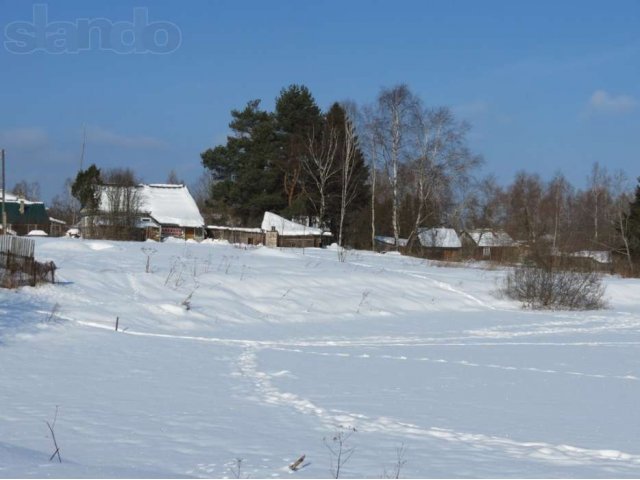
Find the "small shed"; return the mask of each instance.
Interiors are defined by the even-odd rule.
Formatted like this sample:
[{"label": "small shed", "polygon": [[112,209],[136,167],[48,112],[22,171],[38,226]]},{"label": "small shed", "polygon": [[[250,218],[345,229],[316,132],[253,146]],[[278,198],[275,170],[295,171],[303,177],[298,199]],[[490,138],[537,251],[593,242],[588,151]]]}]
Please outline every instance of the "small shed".
[{"label": "small shed", "polygon": [[65,221],[61,220],[51,217],[49,217],[50,222],[50,226],[49,235],[56,237],[63,236],[67,230],[67,225]]},{"label": "small shed", "polygon": [[437,228],[419,229],[418,238],[420,244],[421,254],[426,258],[437,260],[452,261],[459,260],[462,246],[460,238],[454,229],[443,227]]},{"label": "small shed", "polygon": [[468,258],[473,258],[477,260],[508,261],[513,261],[517,259],[519,251],[518,245],[507,232],[503,230],[483,229],[464,230],[461,235],[463,250],[463,255]]}]

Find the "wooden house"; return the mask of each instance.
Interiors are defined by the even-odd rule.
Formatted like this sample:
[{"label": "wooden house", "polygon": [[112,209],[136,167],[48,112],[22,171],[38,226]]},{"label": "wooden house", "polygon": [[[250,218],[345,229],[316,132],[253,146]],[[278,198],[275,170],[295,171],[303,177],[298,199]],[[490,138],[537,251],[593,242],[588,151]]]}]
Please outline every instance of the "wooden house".
[{"label": "wooden house", "polygon": [[265,232],[265,239],[264,244],[267,246],[290,247],[300,248],[309,247],[321,247],[326,246],[331,242],[332,234],[319,228],[312,227],[291,221],[271,212],[265,212],[261,226],[262,231]]},{"label": "wooden house", "polygon": [[455,230],[451,228],[440,227],[436,228],[420,229],[418,233],[418,238],[420,246],[420,253],[423,257],[436,260],[452,261],[456,261],[460,259],[462,245],[459,237]]},{"label": "wooden house", "polygon": [[115,238],[141,240],[149,239],[162,240],[170,237],[199,240],[204,239],[204,221],[194,200],[186,186],[167,184],[143,184],[131,187],[102,186],[100,190],[100,199],[98,212],[83,211],[80,226],[84,238]]},{"label": "wooden house", "polygon": [[[43,202],[32,202],[16,196],[7,192],[5,195],[5,203],[4,207],[7,219],[7,228],[8,232],[13,231],[15,234],[23,236],[32,231],[39,231],[50,232],[50,220]],[[0,212],[2,207],[2,198],[0,194]],[[0,217],[0,232],[2,229],[2,220]]]},{"label": "wooden house", "polygon": [[218,226],[212,225],[206,227],[208,237],[217,240],[225,240],[232,244],[255,245],[264,244],[264,231],[260,228],[233,227],[225,226]]},{"label": "wooden house", "polygon": [[207,231],[210,238],[221,240],[226,240],[232,243],[248,245],[256,245],[260,244],[270,247],[288,247],[292,248],[321,247],[328,245],[332,238],[331,233],[318,228],[308,226],[287,219],[271,212],[265,212],[262,223],[260,228],[255,228],[220,226],[207,226]]},{"label": "wooden house", "polygon": [[519,252],[519,248],[517,243],[513,240],[509,234],[502,230],[482,229],[464,230],[461,235],[463,256],[467,258],[472,258],[478,260],[488,260],[500,262],[506,261],[506,262],[518,260]]}]

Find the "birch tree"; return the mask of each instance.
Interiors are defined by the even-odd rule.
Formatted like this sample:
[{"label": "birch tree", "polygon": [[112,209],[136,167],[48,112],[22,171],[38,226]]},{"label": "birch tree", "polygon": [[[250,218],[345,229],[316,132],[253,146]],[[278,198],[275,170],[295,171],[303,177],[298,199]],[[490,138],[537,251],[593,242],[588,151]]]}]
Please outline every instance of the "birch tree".
[{"label": "birch tree", "polygon": [[365,151],[368,158],[368,162],[370,170],[370,188],[371,232],[371,249],[375,251],[375,241],[376,231],[375,222],[377,174],[379,150],[378,145],[378,133],[380,130],[374,110],[369,106],[363,107],[363,128],[365,140]]},{"label": "birch tree", "polygon": [[436,206],[440,212],[447,202],[452,201],[454,190],[464,187],[468,181],[470,173],[481,161],[480,157],[471,153],[466,143],[466,136],[470,127],[466,122],[458,121],[447,107],[425,108],[416,101],[414,109],[414,122],[410,131],[415,143],[415,159],[412,163],[417,209],[413,230],[409,236],[412,244],[418,231],[427,218],[437,223],[443,219],[437,218],[432,210]]},{"label": "birch tree", "polygon": [[377,139],[383,155],[386,173],[390,182],[392,194],[392,225],[396,248],[400,238],[398,215],[400,195],[399,190],[398,174],[400,165],[407,160],[407,139],[416,102],[416,98],[406,85],[402,84],[388,89],[382,89],[377,99]]},{"label": "birch tree", "polygon": [[322,133],[318,135],[314,128],[307,139],[307,154],[302,157],[302,164],[306,173],[317,191],[318,197],[316,200],[311,194],[309,197],[310,201],[314,204],[320,220],[320,225],[323,225],[326,219],[327,197],[327,188],[330,181],[339,171],[336,159],[339,142],[339,136],[335,125],[325,121],[325,127]]}]

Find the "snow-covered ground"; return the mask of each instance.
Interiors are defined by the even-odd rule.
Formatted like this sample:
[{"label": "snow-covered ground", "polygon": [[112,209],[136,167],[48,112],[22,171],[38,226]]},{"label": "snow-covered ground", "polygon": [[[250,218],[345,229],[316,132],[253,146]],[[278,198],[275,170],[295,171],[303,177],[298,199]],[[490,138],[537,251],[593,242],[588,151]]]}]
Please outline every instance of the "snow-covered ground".
[{"label": "snow-covered ground", "polygon": [[[325,445],[341,429],[355,428],[347,447],[356,448],[340,476],[379,477],[393,472],[398,447],[404,446],[402,477],[640,477],[640,281],[606,278],[610,309],[596,312],[531,312],[493,294],[504,271],[445,266],[392,254],[352,252],[343,264],[332,249],[243,249],[221,244],[104,242],[69,239],[37,239],[36,256],[57,262],[59,284],[0,292],[0,477],[329,477],[332,457]],[[58,407],[55,430],[63,463],[48,460],[54,449],[45,421],[52,421]],[[292,473],[286,466],[305,453],[307,467]],[[150,273],[146,273],[144,248],[153,248]],[[113,331],[118,316],[120,332]]]}]

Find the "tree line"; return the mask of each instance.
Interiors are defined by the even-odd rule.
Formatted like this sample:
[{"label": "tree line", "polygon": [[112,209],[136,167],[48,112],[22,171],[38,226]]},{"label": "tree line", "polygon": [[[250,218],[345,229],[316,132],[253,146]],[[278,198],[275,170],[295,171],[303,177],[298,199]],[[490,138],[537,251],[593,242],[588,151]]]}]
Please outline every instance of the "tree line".
[{"label": "tree line", "polygon": [[[371,103],[358,107],[353,102],[335,102],[324,113],[306,85],[291,85],[280,91],[272,112],[261,107],[261,100],[251,100],[241,109],[231,110],[230,133],[224,143],[207,149],[200,155],[205,174],[190,188],[208,223],[242,226],[258,226],[265,210],[330,230],[339,244],[356,248],[375,248],[376,234],[408,240],[408,251],[417,247],[417,234],[421,228],[444,225],[460,230],[476,228],[505,229],[514,239],[563,251],[590,250],[613,250],[625,257],[630,266],[640,260],[640,199],[633,195],[624,172],[612,172],[595,162],[583,188],[575,188],[560,172],[547,182],[535,173],[519,171],[511,183],[501,186],[493,176],[478,178],[483,159],[468,146],[469,124],[457,118],[450,108],[429,106],[405,84],[382,89]],[[141,181],[129,168],[101,172],[93,165],[66,182],[63,194],[55,196],[50,207],[51,215],[67,221],[77,221],[79,208],[95,207],[91,195],[96,184],[133,185]],[[22,181],[17,183],[13,192],[35,200],[39,194],[39,185]],[[172,170],[166,182],[182,183]]]},{"label": "tree line", "polygon": [[397,246],[401,238],[408,240],[408,251],[416,248],[420,228],[445,225],[459,230],[481,228],[501,229],[529,245],[565,251],[588,250],[612,250],[622,255],[629,264],[640,261],[640,200],[634,199],[624,172],[610,172],[598,163],[593,164],[584,189],[575,188],[560,172],[546,182],[538,174],[520,171],[508,185],[500,185],[493,176],[478,178],[478,171],[484,160],[468,146],[470,125],[456,117],[450,108],[429,106],[405,85],[383,88],[374,101],[359,108],[351,102],[335,102],[327,112],[322,112],[308,88],[300,84],[281,89],[273,113],[260,108],[260,100],[249,101],[244,109],[231,111],[230,133],[225,144],[208,149],[201,155],[202,163],[211,176],[205,204],[221,223],[244,226],[258,224],[263,211],[270,210],[291,218],[311,219],[311,223],[330,229],[339,244],[360,248],[375,248],[375,235],[392,236]]}]

